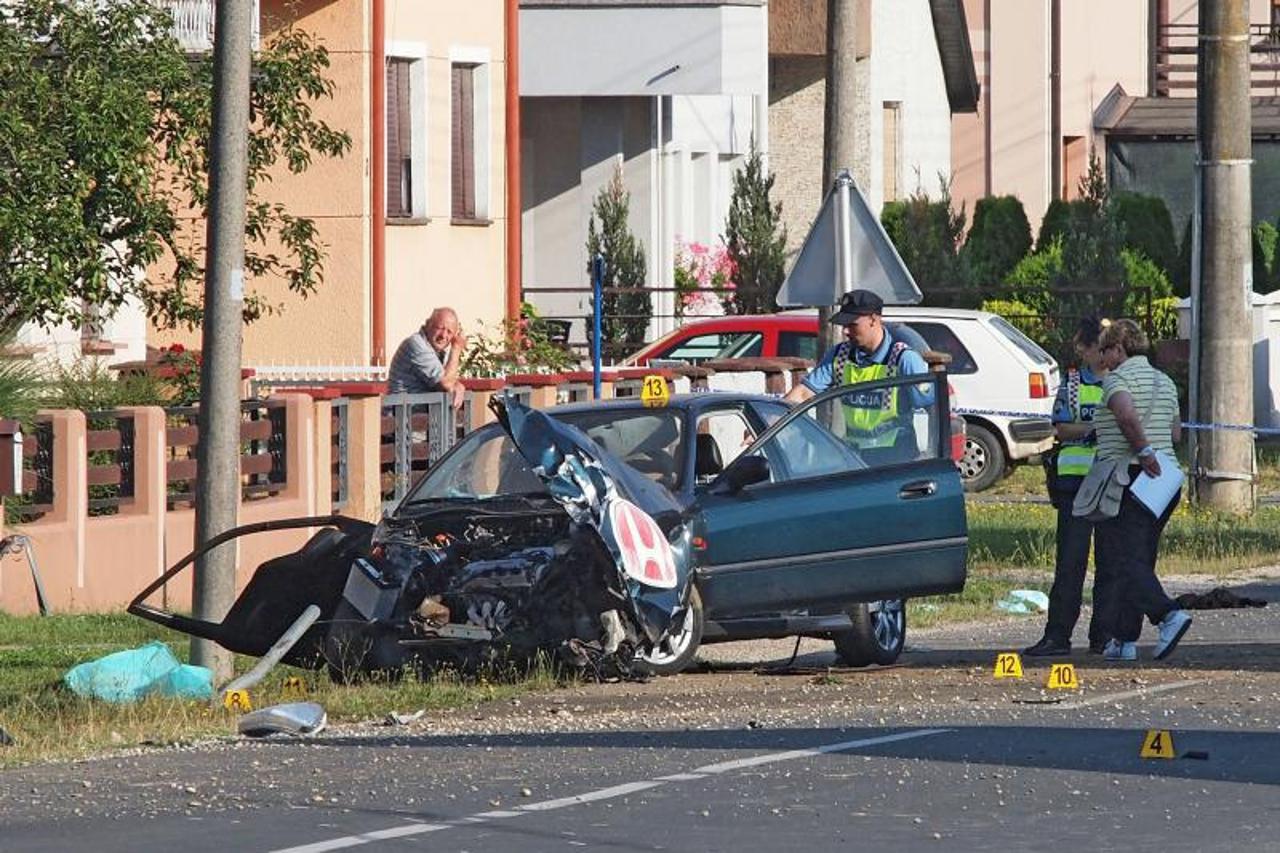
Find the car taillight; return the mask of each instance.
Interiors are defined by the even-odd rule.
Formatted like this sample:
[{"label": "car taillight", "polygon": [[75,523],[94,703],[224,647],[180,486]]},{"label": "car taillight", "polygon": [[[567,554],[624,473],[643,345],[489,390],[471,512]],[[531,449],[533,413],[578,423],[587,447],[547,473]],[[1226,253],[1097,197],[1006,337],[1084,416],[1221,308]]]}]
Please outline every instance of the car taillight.
[{"label": "car taillight", "polygon": [[1029,376],[1029,394],[1032,399],[1042,399],[1050,396],[1048,380],[1045,374],[1041,373],[1031,373]]}]

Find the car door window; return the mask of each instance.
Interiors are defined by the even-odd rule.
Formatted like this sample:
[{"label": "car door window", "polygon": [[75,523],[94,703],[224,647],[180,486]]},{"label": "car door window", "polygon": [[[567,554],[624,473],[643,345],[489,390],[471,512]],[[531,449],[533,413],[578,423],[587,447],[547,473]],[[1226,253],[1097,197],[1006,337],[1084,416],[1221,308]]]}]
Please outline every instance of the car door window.
[{"label": "car door window", "polygon": [[948,354],[952,360],[947,367],[947,372],[953,374],[971,374],[977,372],[978,367],[972,355],[951,328],[941,323],[913,321],[910,326],[925,339],[930,350]]},{"label": "car door window", "polygon": [[696,425],[695,454],[695,477],[698,484],[708,483],[755,441],[757,436],[741,411],[735,409],[708,412],[699,416]]},{"label": "car door window", "polygon": [[[780,411],[774,405],[757,407],[766,423],[773,424],[750,453],[763,455],[770,462],[771,482],[805,479],[942,457],[939,425],[940,407],[939,377],[933,374],[919,376],[903,376],[829,390],[798,406],[778,423]],[[874,419],[866,430],[867,422],[853,414],[851,410],[887,413]]]}]

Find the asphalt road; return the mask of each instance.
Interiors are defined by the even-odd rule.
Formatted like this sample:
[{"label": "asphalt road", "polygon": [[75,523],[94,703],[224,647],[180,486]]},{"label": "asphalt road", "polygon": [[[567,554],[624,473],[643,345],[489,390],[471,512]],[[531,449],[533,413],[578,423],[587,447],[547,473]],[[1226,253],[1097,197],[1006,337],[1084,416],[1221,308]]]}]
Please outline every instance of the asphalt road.
[{"label": "asphalt road", "polygon": [[[1182,648],[1166,663],[1108,664],[1083,652],[1073,657],[1081,686],[1077,691],[1045,690],[1048,665],[1027,661],[1024,679],[992,679],[994,654],[1028,644],[1038,636],[1039,619],[915,634],[900,667],[861,671],[834,669],[828,644],[806,639],[795,667],[781,674],[793,643],[731,644],[707,649],[701,671],[642,684],[589,685],[507,703],[463,709],[403,727],[349,726],[306,741],[231,741],[0,773],[0,851],[61,851],[91,845],[94,850],[516,850],[833,851],[858,846],[898,849],[1280,850],[1280,603],[1264,609],[1200,612]],[[1153,727],[1171,732],[1176,759],[1140,759],[1144,733]],[[1268,580],[1241,591],[1280,602],[1280,585]]]}]

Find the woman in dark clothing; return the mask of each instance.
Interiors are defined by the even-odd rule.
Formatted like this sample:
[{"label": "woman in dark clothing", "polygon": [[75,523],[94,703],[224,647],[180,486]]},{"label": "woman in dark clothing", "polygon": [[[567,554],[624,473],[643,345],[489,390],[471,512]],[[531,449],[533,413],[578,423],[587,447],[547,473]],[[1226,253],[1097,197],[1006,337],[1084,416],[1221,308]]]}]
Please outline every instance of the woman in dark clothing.
[{"label": "woman in dark clothing", "polygon": [[[1094,527],[1093,522],[1072,516],[1072,504],[1082,481],[1092,464],[1095,453],[1093,422],[1095,411],[1102,403],[1102,381],[1105,374],[1099,340],[1105,321],[1086,317],[1072,339],[1079,367],[1070,369],[1058,390],[1052,416],[1058,441],[1054,451],[1046,461],[1046,478],[1051,501],[1057,512],[1055,574],[1049,597],[1049,610],[1043,637],[1023,652],[1026,656],[1039,657],[1067,655],[1071,650],[1071,637],[1080,613]],[[1101,602],[1114,590],[1114,574],[1102,570],[1095,560],[1093,592],[1094,605],[1088,633],[1090,651],[1100,654],[1110,634],[1099,616]]]}]

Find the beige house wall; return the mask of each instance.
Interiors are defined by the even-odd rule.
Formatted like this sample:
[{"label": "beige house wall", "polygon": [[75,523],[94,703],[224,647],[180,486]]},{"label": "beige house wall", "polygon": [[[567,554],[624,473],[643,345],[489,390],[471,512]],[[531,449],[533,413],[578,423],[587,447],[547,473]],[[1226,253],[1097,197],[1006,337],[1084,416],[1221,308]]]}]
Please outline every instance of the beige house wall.
[{"label": "beige house wall", "polygon": [[[473,0],[387,0],[387,39],[390,44],[412,46],[424,50],[426,66],[427,196],[426,222],[387,226],[387,354],[389,359],[402,339],[416,330],[434,307],[446,305],[454,307],[466,332],[496,328],[505,310],[506,243],[505,146],[505,83],[503,4],[494,0],[478,3]],[[451,62],[487,57],[488,128],[484,139],[480,139],[481,125],[477,125],[476,149],[488,151],[488,213],[482,224],[459,225],[451,223]]]},{"label": "beige house wall", "polygon": [[[386,0],[385,38],[389,53],[394,45],[422,45],[426,62],[427,216],[410,224],[388,224],[386,236],[386,348],[388,357],[435,305],[454,305],[468,331],[482,323],[495,327],[505,311],[505,111],[504,4],[499,0],[431,0]],[[276,170],[266,196],[293,214],[312,218],[326,253],[323,283],[306,299],[289,292],[283,279],[247,282],[281,310],[244,328],[243,361],[246,365],[369,364],[372,350],[371,133],[370,117],[371,5],[369,0],[262,0],[262,30],[264,42],[287,21],[319,38],[330,52],[334,98],[314,103],[315,115],[351,136],[353,146],[343,159],[316,157],[305,174],[292,176],[283,166]],[[488,57],[488,131],[483,142],[488,151],[488,222],[460,225],[450,223],[451,57],[458,62]],[[154,346],[177,342],[199,347],[200,332],[150,330],[149,339]],[[192,218],[189,223],[195,238],[203,242],[204,220]]]}]

